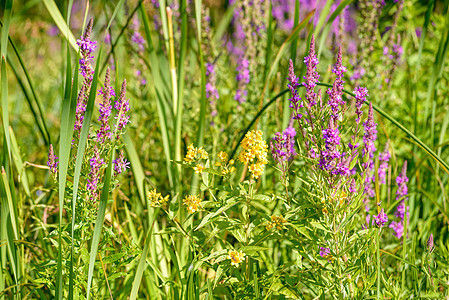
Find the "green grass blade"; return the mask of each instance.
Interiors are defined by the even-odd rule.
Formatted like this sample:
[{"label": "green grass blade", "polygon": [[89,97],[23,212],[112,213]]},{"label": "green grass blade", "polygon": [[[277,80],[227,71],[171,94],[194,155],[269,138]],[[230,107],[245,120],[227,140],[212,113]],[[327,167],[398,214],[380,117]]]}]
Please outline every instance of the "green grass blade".
[{"label": "green grass blade", "polygon": [[146,267],[146,261],[148,253],[150,241],[151,241],[152,229],[152,227],[148,232],[147,237],[146,237],[144,246],[138,266],[136,272],[135,277],[133,281],[131,293],[129,300],[134,300],[137,298],[138,292],[142,277],[144,271]]},{"label": "green grass blade", "polygon": [[114,155],[114,151],[111,151],[109,158],[109,162],[105,172],[103,189],[101,193],[99,207],[97,217],[95,224],[90,253],[89,260],[88,278],[87,285],[87,300],[89,300],[95,262],[103,225],[104,223],[105,212],[109,193],[109,189],[111,180],[112,170],[113,163],[112,162]]},{"label": "green grass blade", "polygon": [[151,36],[150,25],[148,17],[146,12],[143,6],[140,7],[141,14],[146,36],[149,49],[149,54],[150,60],[152,64],[150,69],[153,76],[155,92],[157,99],[157,107],[161,130],[161,134],[162,138],[167,170],[170,187],[173,189],[174,183],[171,159],[171,148],[169,134],[167,126],[167,118],[166,107],[165,102],[163,98],[164,93],[163,88],[163,83],[162,79],[160,75],[159,58],[156,54],[153,44]]},{"label": "green grass blade", "polygon": [[[198,120],[198,129],[197,136],[196,147],[200,147],[204,144],[205,118],[207,104],[206,93],[206,85],[205,64],[202,49],[201,17],[202,18],[201,12],[202,0],[195,0],[195,16],[197,28],[198,55],[200,67],[201,80],[200,83],[200,112]],[[197,191],[198,182],[199,177],[194,173],[192,180],[190,193],[194,195]]]},{"label": "green grass blade", "polygon": [[48,11],[59,30],[70,44],[73,49],[77,52],[79,51],[77,43],[76,45],[76,40],[73,34],[62,16],[54,0],[43,0],[44,3]]},{"label": "green grass blade", "polygon": [[19,177],[19,181],[21,182],[27,196],[30,196],[30,190],[26,173],[17,142],[13,129],[10,126],[10,130],[11,146],[12,158],[16,167],[17,172]]},{"label": "green grass blade", "polygon": [[[175,161],[182,161],[181,144],[181,140],[183,109],[184,104],[183,100],[185,80],[185,61],[187,49],[187,25],[186,0],[181,0],[181,13],[182,17],[181,24],[181,41],[179,57],[178,66],[178,72],[177,76],[178,80],[178,91],[176,107],[176,120],[175,135],[174,139]],[[178,191],[181,192],[182,172],[181,165],[178,165],[177,172],[177,181]],[[171,29],[171,34],[173,33]]]},{"label": "green grass blade", "polygon": [[131,166],[136,184],[142,203],[145,204],[145,197],[144,186],[145,176],[143,168],[138,154],[136,150],[133,142],[127,131],[122,137],[123,141],[125,145],[126,151],[131,164]]}]

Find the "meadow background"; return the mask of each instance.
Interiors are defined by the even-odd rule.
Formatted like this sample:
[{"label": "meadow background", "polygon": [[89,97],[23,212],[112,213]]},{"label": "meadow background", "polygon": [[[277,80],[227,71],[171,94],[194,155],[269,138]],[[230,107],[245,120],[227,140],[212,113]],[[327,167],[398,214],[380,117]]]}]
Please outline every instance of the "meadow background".
[{"label": "meadow background", "polygon": [[[447,58],[449,43],[449,2],[438,0],[316,0],[246,0],[104,1],[4,0],[0,2],[1,38],[0,239],[0,298],[5,299],[338,299],[449,299],[449,76]],[[325,155],[338,153],[336,160]]]}]

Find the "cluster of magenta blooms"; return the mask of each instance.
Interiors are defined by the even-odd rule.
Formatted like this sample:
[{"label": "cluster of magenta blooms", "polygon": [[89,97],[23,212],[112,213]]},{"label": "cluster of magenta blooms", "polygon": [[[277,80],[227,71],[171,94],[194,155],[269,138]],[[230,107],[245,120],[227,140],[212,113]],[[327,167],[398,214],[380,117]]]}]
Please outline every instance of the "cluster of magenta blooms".
[{"label": "cluster of magenta blooms", "polygon": [[[336,77],[332,87],[327,90],[328,99],[327,106],[329,113],[329,120],[315,122],[316,108],[324,109],[322,102],[320,89],[316,94],[315,88],[319,82],[319,75],[317,71],[318,60],[315,54],[315,43],[313,35],[312,37],[309,54],[303,59],[307,69],[304,81],[300,84],[294,72],[292,60],[290,61],[288,81],[288,87],[291,93],[290,106],[293,110],[292,119],[298,120],[299,130],[304,135],[304,127],[321,126],[321,136],[312,136],[306,142],[309,158],[316,159],[318,168],[332,176],[340,178],[347,178],[357,172],[356,167],[350,169],[350,165],[353,160],[358,158],[360,154],[364,157],[366,162],[362,164],[362,174],[364,178],[364,187],[363,191],[368,211],[370,199],[375,197],[373,186],[376,178],[374,171],[374,156],[376,151],[375,142],[377,138],[377,125],[374,120],[372,103],[369,103],[368,115],[366,121],[362,124],[364,129],[363,140],[363,149],[356,140],[356,136],[361,128],[360,124],[363,113],[362,107],[368,95],[368,90],[363,87],[358,87],[354,90],[355,100],[355,132],[347,146],[349,150],[345,152],[340,151],[342,142],[339,130],[339,120],[343,119],[346,109],[343,97],[344,80],[343,80],[346,69],[342,64],[342,54],[339,48],[336,64],[332,70]],[[276,133],[271,144],[272,157],[280,167],[284,161],[290,160],[296,155],[295,142],[296,131],[291,126],[284,131]],[[380,184],[385,184],[390,155],[388,142],[384,151],[379,154],[379,161],[378,176]],[[398,206],[395,215],[400,221],[393,221],[389,227],[393,229],[397,238],[401,237],[403,233],[404,210],[404,200]],[[406,162],[402,171],[396,180],[398,186],[397,193],[397,199],[404,198],[407,194]],[[376,224],[379,227],[384,227],[388,220],[383,208],[379,208],[379,213],[372,216],[372,225]],[[349,181],[348,189],[352,194],[358,191],[354,178]],[[319,253],[322,257],[329,255],[331,249],[321,246]],[[305,101],[299,96],[298,89],[302,84],[305,88]],[[324,149],[320,149],[317,142],[321,138],[324,142]],[[371,216],[367,215],[367,224],[362,227],[368,228]],[[323,121],[329,124],[318,124]],[[381,203],[376,204],[380,207]]]},{"label": "cluster of magenta blooms", "polygon": [[[110,69],[108,68],[105,76],[104,87],[99,89],[98,94],[103,99],[99,105],[99,119],[98,117],[99,128],[96,132],[95,137],[89,137],[93,150],[89,159],[89,173],[87,177],[86,189],[90,200],[94,201],[98,198],[98,194],[101,172],[107,163],[103,157],[104,151],[110,150],[112,145],[116,145],[124,131],[126,126],[130,122],[129,109],[129,99],[126,98],[126,80],[124,80],[118,98],[111,85],[110,78]],[[96,41],[92,41],[90,37],[92,29],[93,21],[90,20],[82,37],[76,41],[80,49],[80,53],[79,68],[80,74],[84,79],[78,96],[75,114],[74,136],[78,139],[82,127],[92,82],[94,71],[91,64],[94,58],[93,54],[96,49]],[[112,161],[114,169],[114,176],[120,174],[130,167],[130,163],[125,159],[123,149],[117,158]],[[50,168],[50,170],[56,178],[58,161],[51,144],[47,164]],[[111,115],[114,107],[115,113],[114,119],[115,123],[111,128]],[[111,101],[112,97],[117,97],[113,106]],[[76,146],[75,138],[72,142],[72,147]]]}]

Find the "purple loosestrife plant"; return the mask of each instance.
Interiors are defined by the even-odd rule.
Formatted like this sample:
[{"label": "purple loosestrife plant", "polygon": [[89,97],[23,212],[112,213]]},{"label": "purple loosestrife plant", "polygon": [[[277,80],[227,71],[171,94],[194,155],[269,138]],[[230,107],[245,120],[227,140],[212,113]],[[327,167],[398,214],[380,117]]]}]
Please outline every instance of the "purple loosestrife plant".
[{"label": "purple loosestrife plant", "polygon": [[382,208],[378,215],[374,215],[373,218],[374,219],[376,224],[380,227],[384,227],[384,226],[388,221],[388,217],[385,213],[383,208]]},{"label": "purple loosestrife plant", "polygon": [[290,103],[289,107],[294,109],[294,112],[293,119],[301,119],[302,115],[300,112],[300,108],[304,107],[303,106],[303,101],[302,103],[301,98],[298,93],[299,82],[299,78],[297,78],[294,72],[294,68],[292,60],[290,58],[289,65],[289,74],[288,78],[289,84],[288,82],[287,86],[289,89],[291,94],[291,98],[289,99]]},{"label": "purple loosestrife plant", "polygon": [[115,93],[113,89],[110,84],[110,70],[108,66],[105,77],[104,89],[101,89],[99,93],[102,97],[102,102],[99,109],[100,114],[99,121],[101,125],[99,130],[97,132],[97,141],[100,143],[104,143],[112,137],[112,133],[110,129],[109,120],[111,113],[112,108],[111,103],[111,96],[115,96]]},{"label": "purple loosestrife plant", "polygon": [[316,97],[317,96],[314,90],[316,85],[319,81],[319,75],[317,71],[318,60],[315,53],[315,39],[313,34],[312,36],[309,51],[309,55],[304,58],[304,63],[307,67],[306,75],[304,76],[305,82],[301,83],[306,87],[306,93],[305,97],[307,101],[307,106],[309,109],[313,106],[317,104]]},{"label": "purple loosestrife plant", "polygon": [[345,66],[342,65],[342,57],[341,46],[338,51],[337,61],[332,71],[335,75],[336,73],[336,78],[333,84],[333,88],[328,89],[327,94],[328,92],[329,98],[328,104],[330,107],[332,112],[332,116],[335,120],[339,118],[339,113],[343,110],[343,106],[345,103],[342,96],[343,94],[344,82],[343,78],[344,74],[347,70]]},{"label": "purple loosestrife plant", "polygon": [[270,142],[270,147],[273,159],[277,165],[280,169],[282,174],[281,179],[284,186],[288,186],[288,172],[290,163],[297,154],[295,150],[295,141],[296,131],[291,125],[285,129],[283,133],[279,132],[276,133],[274,138]]},{"label": "purple loosestrife plant", "polygon": [[91,66],[94,56],[91,54],[95,51],[97,42],[91,40],[91,36],[93,24],[93,19],[90,20],[81,39],[77,39],[77,43],[80,48],[80,55],[81,57],[79,61],[80,69],[80,73],[84,78],[83,84],[77,100],[75,121],[74,130],[76,131],[80,131],[82,126],[85,112],[92,82],[94,71],[93,67]]},{"label": "purple loosestrife plant", "polygon": [[324,258],[326,258],[330,253],[330,248],[324,247],[320,247],[319,255]]},{"label": "purple loosestrife plant", "polygon": [[120,174],[125,171],[126,171],[126,169],[130,168],[130,162],[128,162],[124,157],[124,153],[122,149],[119,156],[117,159],[113,160],[114,168],[114,176],[116,176]]},{"label": "purple loosestrife plant", "polygon": [[100,156],[100,152],[96,144],[95,146],[94,144],[93,155],[89,160],[90,170],[87,180],[86,188],[88,192],[89,198],[92,202],[95,202],[98,198],[98,193],[99,185],[98,187],[100,176],[100,172],[105,162]]},{"label": "purple loosestrife plant", "polygon": [[124,130],[126,125],[130,122],[130,116],[126,116],[129,110],[129,101],[126,97],[126,79],[125,79],[122,84],[119,98],[116,101],[114,107],[116,109],[117,113],[115,117],[116,121],[117,119],[117,124],[114,124],[115,127],[114,132],[115,137],[117,140],[119,139],[121,134],[123,134],[123,130]]},{"label": "purple loosestrife plant", "polygon": [[59,162],[57,161],[58,157],[57,158],[54,152],[53,146],[54,145],[50,144],[48,158],[47,166],[50,168],[50,171],[53,175],[56,181],[58,169],[58,164]]},{"label": "purple loosestrife plant", "polygon": [[[409,222],[409,209],[408,205],[406,210],[404,200],[402,200],[397,207],[395,214],[396,217],[399,218],[399,221],[394,221],[388,226],[395,231],[395,235],[398,239],[403,236],[404,226],[403,226],[405,214],[407,219],[406,221]],[[407,184],[409,180],[406,174],[407,170],[407,161],[405,161],[401,172],[396,179],[396,184],[397,182],[398,188],[396,194],[396,200],[403,199],[408,195],[408,189]]]},{"label": "purple loosestrife plant", "polygon": [[93,19],[90,20],[85,30],[84,34],[81,38],[77,40],[77,44],[80,49],[80,53],[81,57],[79,61],[80,69],[80,73],[82,76],[90,81],[92,81],[94,71],[90,63],[92,62],[94,57],[92,54],[96,49],[97,42],[90,39],[92,31],[93,23]]}]

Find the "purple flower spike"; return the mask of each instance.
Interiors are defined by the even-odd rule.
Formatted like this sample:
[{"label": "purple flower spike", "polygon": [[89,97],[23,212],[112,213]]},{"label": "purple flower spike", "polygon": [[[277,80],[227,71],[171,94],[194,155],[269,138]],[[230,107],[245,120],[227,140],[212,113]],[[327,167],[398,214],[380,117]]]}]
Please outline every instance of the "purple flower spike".
[{"label": "purple flower spike", "polygon": [[126,97],[126,79],[125,79],[122,84],[119,98],[116,101],[114,107],[117,111],[117,114],[115,118],[117,120],[117,124],[114,125],[115,127],[114,133],[116,137],[117,141],[120,137],[120,136],[125,128],[125,127],[130,121],[130,116],[125,115],[129,110],[129,101]]},{"label": "purple flower spike", "polygon": [[126,171],[126,169],[130,168],[130,162],[125,159],[123,150],[122,149],[119,156],[117,159],[113,160],[114,168],[114,172],[115,176],[122,173],[122,172]]},{"label": "purple flower spike", "polygon": [[389,228],[392,228],[395,232],[394,236],[395,235],[399,240],[403,235],[404,229],[402,221],[398,222],[394,221],[389,225]]},{"label": "purple flower spike", "polygon": [[92,80],[94,71],[90,63],[94,58],[92,54],[96,48],[96,41],[91,41],[90,38],[92,30],[93,22],[91,18],[85,30],[84,34],[81,38],[77,40],[77,44],[80,48],[80,53],[81,57],[79,61],[80,69],[80,73],[82,76],[90,81]]},{"label": "purple flower spike", "polygon": [[370,102],[368,113],[368,117],[365,123],[363,124],[365,129],[365,133],[363,138],[365,145],[365,153],[370,153],[371,156],[376,150],[374,143],[374,142],[377,138],[377,128],[376,130],[377,125],[378,124],[374,123],[373,110],[372,104]]},{"label": "purple flower spike", "polygon": [[407,184],[409,180],[407,177],[406,173],[407,171],[407,161],[405,161],[403,166],[402,171],[398,177],[396,178],[396,182],[398,186],[398,189],[396,193],[397,197],[395,198],[398,199],[405,197],[408,193],[408,189]]},{"label": "purple flower spike", "polygon": [[52,144],[50,144],[49,151],[48,160],[47,164],[49,168],[50,166],[50,172],[53,173],[53,174],[55,177],[58,171],[57,167],[59,162],[55,161],[59,158],[55,156],[54,151]]},{"label": "purple flower spike", "polygon": [[74,131],[80,131],[82,127],[84,116],[84,114],[86,110],[86,104],[84,100],[86,88],[86,84],[83,84],[78,95],[76,109],[75,114],[75,118]]},{"label": "purple flower spike", "polygon": [[103,143],[108,140],[112,137],[112,132],[110,131],[109,120],[111,113],[112,108],[110,98],[111,100],[111,95],[116,93],[110,93],[114,91],[113,90],[110,84],[110,70],[108,66],[106,73],[105,79],[104,90],[99,91],[103,95],[103,100],[100,106],[100,110],[99,108],[100,114],[99,121],[101,125],[100,129],[97,132],[97,140],[99,143]]},{"label": "purple flower spike", "polygon": [[299,109],[303,107],[303,103],[300,98],[297,89],[299,85],[299,78],[297,78],[294,72],[294,68],[292,60],[290,58],[289,65],[289,74],[287,87],[289,88],[292,96],[289,100],[290,102],[290,108],[294,108],[294,114],[293,119],[301,119],[302,115],[299,111]]},{"label": "purple flower spike", "polygon": [[388,222],[388,218],[386,214],[384,213],[384,209],[382,208],[378,215],[374,215],[373,217],[377,225],[377,226],[382,227]]},{"label": "purple flower spike", "polygon": [[294,147],[295,143],[294,138],[296,135],[296,130],[292,127],[288,127],[283,133],[277,132],[275,136],[270,144],[273,158],[278,164],[282,164],[283,162],[291,160],[296,154]]},{"label": "purple flower spike", "polygon": [[342,64],[342,55],[341,48],[340,46],[337,57],[337,61],[332,71],[333,73],[337,75],[332,88],[327,91],[329,97],[329,101],[328,103],[330,107],[333,114],[334,119],[338,119],[340,110],[339,107],[344,105],[345,103],[342,97],[343,94],[344,82],[343,78],[344,74],[347,70]]},{"label": "purple flower spike", "polygon": [[[405,214],[406,212],[407,220],[407,224],[409,221],[409,207],[405,208],[404,200],[402,200],[397,207],[395,214],[396,217],[401,220],[398,222],[392,222],[389,227],[393,229],[397,238],[402,238],[404,229],[403,226]],[[408,193],[407,183],[409,180],[406,175],[407,167],[407,161],[405,161],[403,166],[402,171],[398,177],[396,178],[396,182],[398,186],[398,189],[396,193],[396,199],[400,199],[406,197]]]},{"label": "purple flower spike", "polygon": [[307,67],[306,77],[304,75],[305,82],[301,83],[306,87],[306,98],[308,102],[309,107],[316,105],[316,93],[313,91],[319,81],[319,75],[316,70],[317,68],[318,60],[315,54],[315,40],[314,35],[312,35],[311,42],[309,50],[309,55],[304,58],[304,62]]},{"label": "purple flower spike", "polygon": [[104,159],[100,158],[100,153],[96,145],[95,144],[94,149],[93,157],[89,160],[91,169],[89,174],[88,176],[86,188],[87,188],[89,194],[89,198],[91,201],[95,201],[98,197],[98,186],[100,174],[101,167],[104,163]]},{"label": "purple flower spike", "polygon": [[357,87],[355,91],[354,92],[356,101],[355,103],[356,111],[357,119],[356,117],[356,122],[359,123],[362,115],[363,114],[362,107],[363,103],[366,102],[366,97],[368,96],[368,92],[367,88],[363,87]]}]

